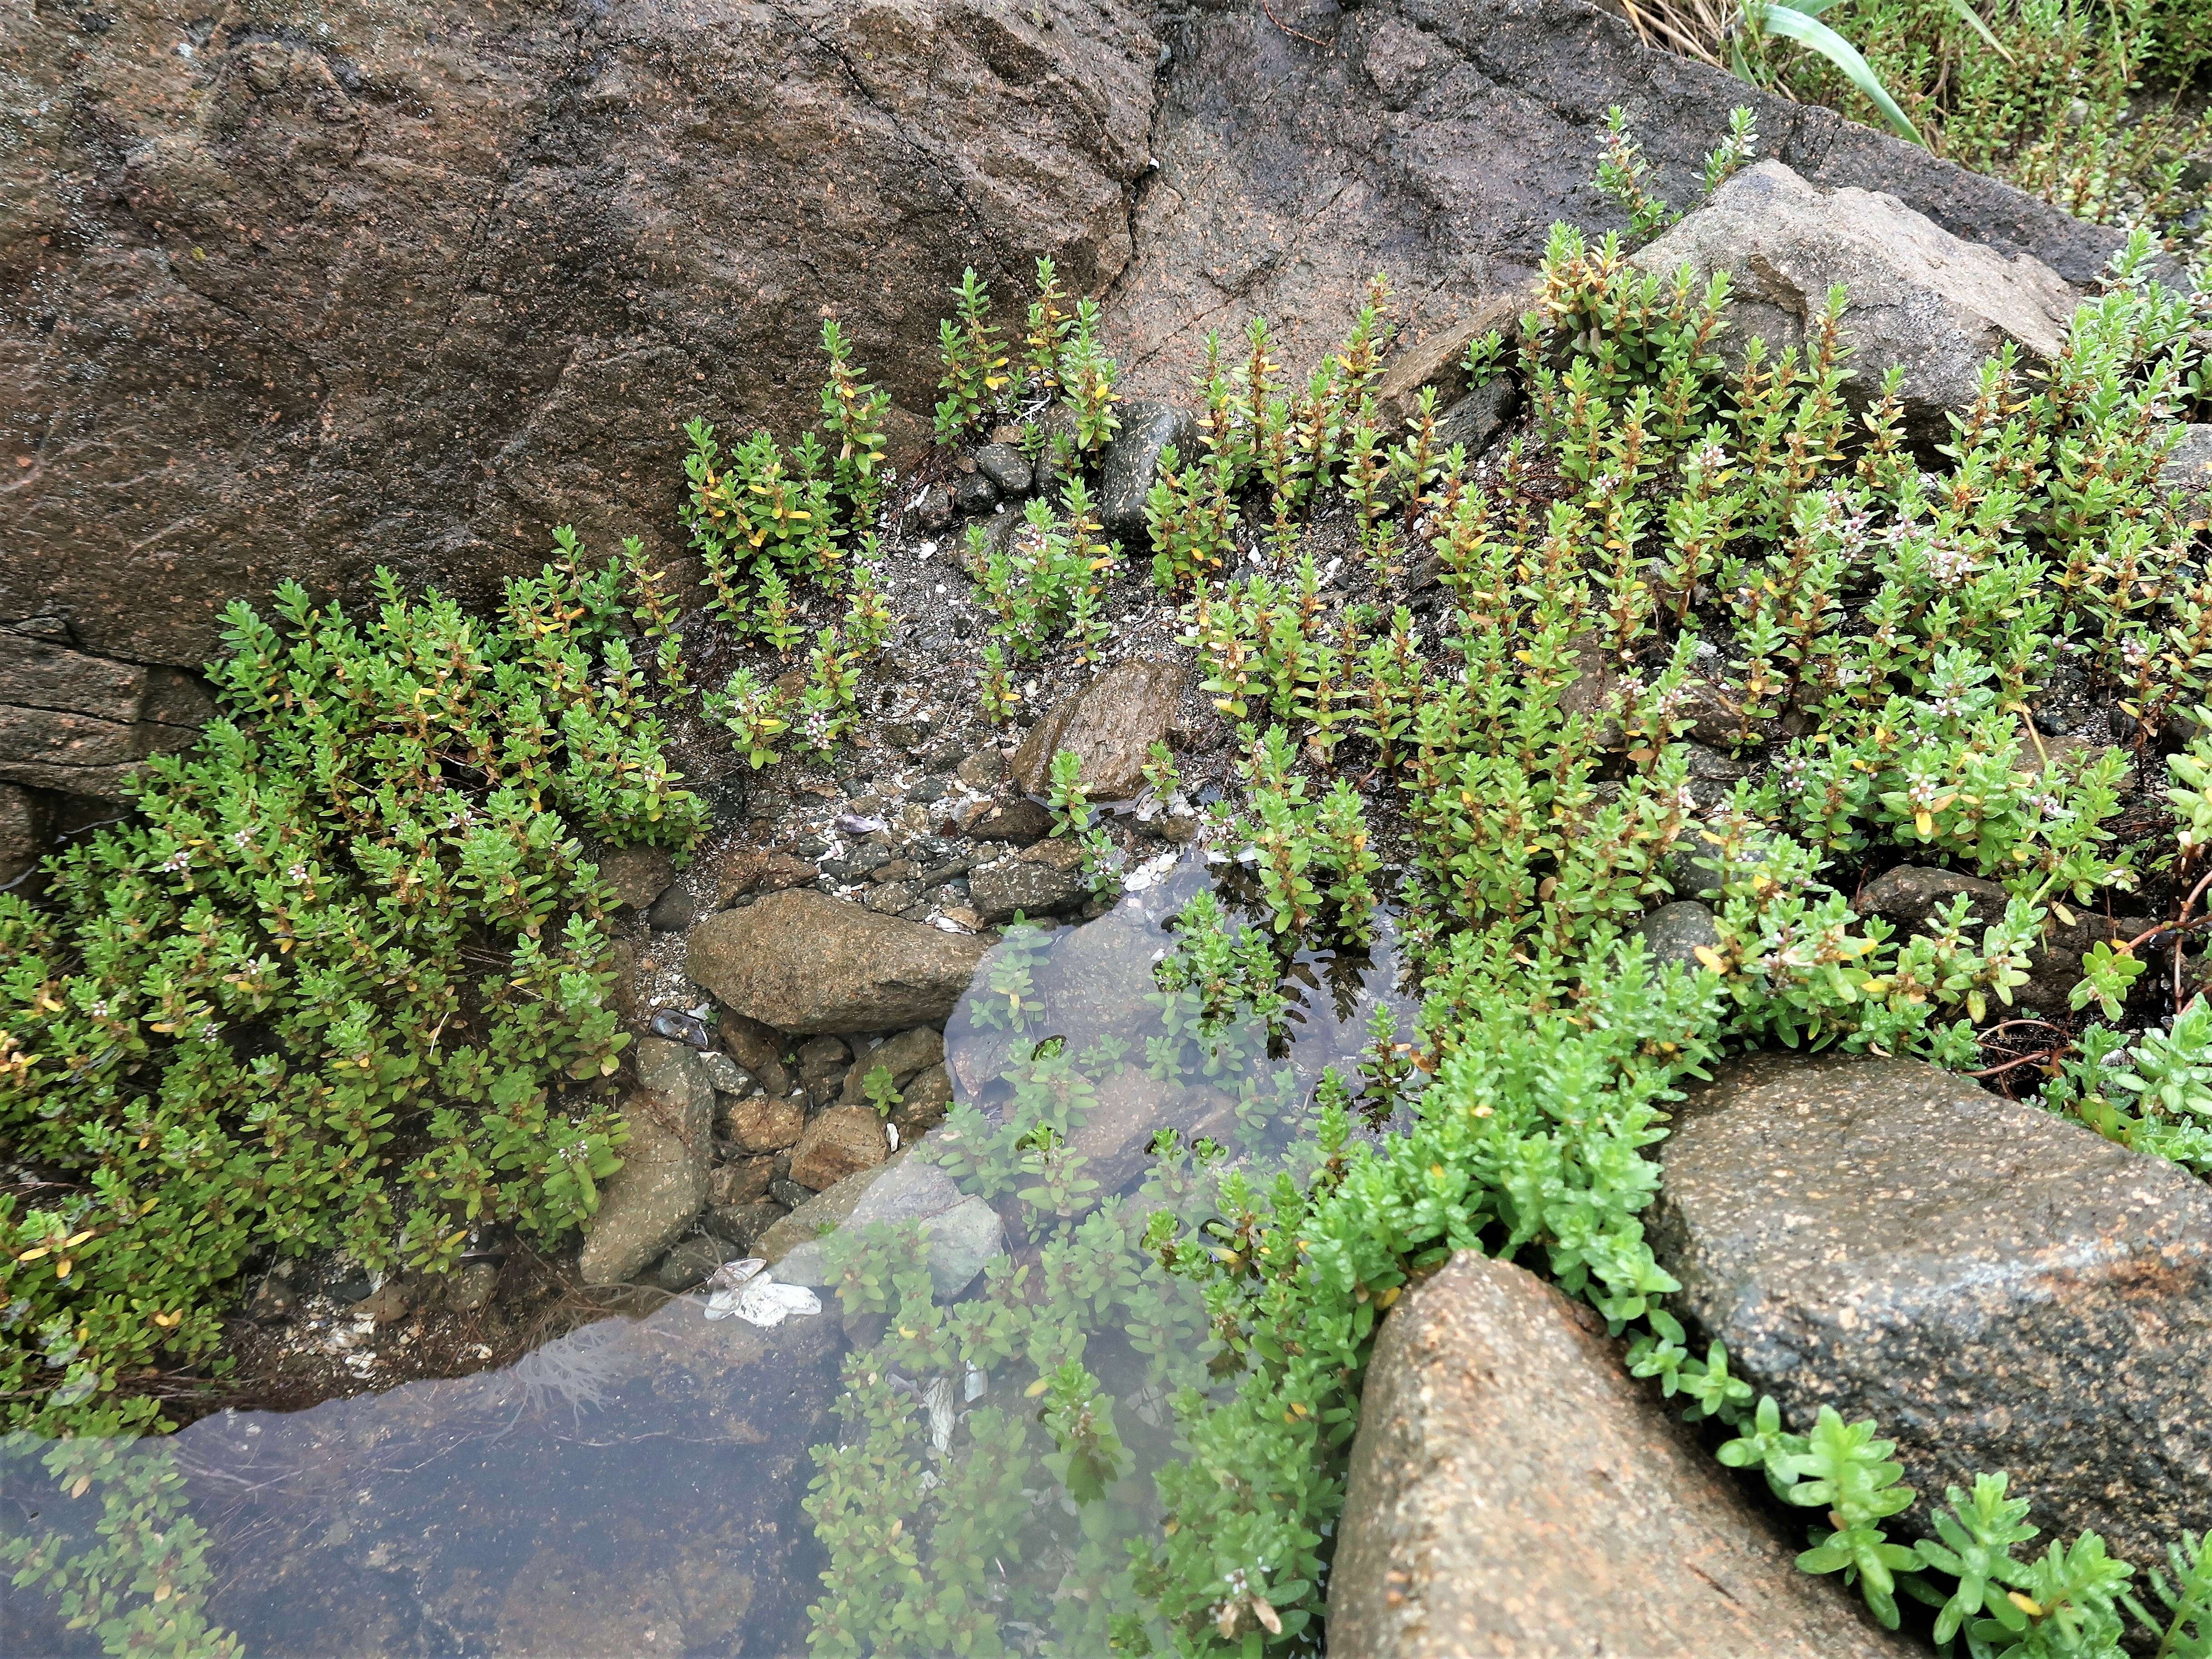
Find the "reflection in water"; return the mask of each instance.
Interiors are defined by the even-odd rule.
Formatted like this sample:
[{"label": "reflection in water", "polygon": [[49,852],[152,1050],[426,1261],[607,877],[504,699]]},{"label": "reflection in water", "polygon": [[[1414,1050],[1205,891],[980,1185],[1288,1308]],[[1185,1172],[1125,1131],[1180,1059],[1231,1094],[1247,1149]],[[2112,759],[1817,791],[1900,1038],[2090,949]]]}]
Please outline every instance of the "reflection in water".
[{"label": "reflection in water", "polygon": [[[1173,1455],[1176,1395],[1215,1387],[1236,1365],[1211,1343],[1200,1292],[1145,1247],[1156,1212],[1194,1224],[1231,1207],[1237,1182],[1303,1170],[1323,1067],[1352,1076],[1376,994],[1392,981],[1388,932],[1368,960],[1303,957],[1282,976],[1271,942],[1231,921],[1196,859],[1082,928],[1012,931],[987,959],[945,1033],[957,1103],[944,1127],[891,1166],[844,1230],[771,1270],[822,1287],[823,1312],[763,1328],[679,1297],[643,1319],[608,1318],[546,1345],[506,1371],[410,1385],[295,1413],[223,1413],[171,1438],[216,1571],[209,1614],[257,1654],[767,1654],[981,1650],[1097,1652],[1134,1603],[1127,1548],[1158,1526],[1151,1475]],[[52,1486],[20,1455],[3,1470],[11,1496]],[[11,1641],[57,1636],[14,1614]]]}]

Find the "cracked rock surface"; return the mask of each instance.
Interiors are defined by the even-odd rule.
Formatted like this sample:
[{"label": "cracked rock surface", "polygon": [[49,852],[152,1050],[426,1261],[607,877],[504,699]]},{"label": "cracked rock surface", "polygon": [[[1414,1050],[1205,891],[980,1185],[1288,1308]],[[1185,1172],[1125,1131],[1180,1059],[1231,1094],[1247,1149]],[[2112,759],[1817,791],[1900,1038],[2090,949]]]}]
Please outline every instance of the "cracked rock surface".
[{"label": "cracked rock surface", "polygon": [[1046,253],[1073,289],[1097,290],[1128,258],[1127,185],[1143,167],[1158,46],[1140,10],[1094,0],[1033,9],[987,0],[509,3],[336,0],[297,27],[247,4],[117,0],[99,8],[23,8],[6,28],[11,145],[0,167],[0,446],[10,493],[11,555],[0,567],[0,624],[52,614],[80,652],[189,666],[211,656],[224,603],[263,596],[283,576],[358,599],[378,563],[480,605],[497,599],[500,578],[539,566],[550,526],[573,521],[596,552],[635,532],[673,550],[684,419],[794,433],[816,416],[823,307],[842,316],[860,359],[896,398],[897,447],[926,440],[945,293],[969,263],[1006,296]]}]

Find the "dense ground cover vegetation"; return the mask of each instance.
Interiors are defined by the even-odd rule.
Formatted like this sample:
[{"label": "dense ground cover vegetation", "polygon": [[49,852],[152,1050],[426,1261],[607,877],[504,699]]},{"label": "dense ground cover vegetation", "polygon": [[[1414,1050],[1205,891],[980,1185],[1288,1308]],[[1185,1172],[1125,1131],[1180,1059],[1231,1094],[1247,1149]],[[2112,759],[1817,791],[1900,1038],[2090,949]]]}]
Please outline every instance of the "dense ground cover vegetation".
[{"label": "dense ground cover vegetation", "polygon": [[[1438,442],[1432,398],[1391,431],[1372,402],[1389,331],[1380,283],[1349,339],[1301,382],[1283,373],[1263,321],[1208,352],[1193,452],[1165,455],[1149,507],[1152,580],[1179,605],[1215,706],[1238,723],[1242,802],[1214,823],[1253,873],[1249,913],[1194,902],[1158,978],[1161,1035],[1141,1051],[1031,1046],[1022,934],[996,960],[981,1011],[1008,1026],[1012,1103],[995,1121],[956,1110],[940,1157],[964,1188],[1009,1204],[1034,1259],[940,1306],[910,1237],[872,1229],[836,1244],[842,1311],[882,1329],[850,1358],[846,1428],[807,1500],[830,1557],[815,1631],[823,1651],[999,1651],[1017,1613],[1042,1650],[1312,1651],[1375,1326],[1407,1285],[1461,1248],[1519,1258],[1588,1302],[1630,1341],[1634,1369],[1732,1432],[1720,1455],[1826,1518],[1801,1562],[1844,1577],[1887,1623],[1915,1598],[1972,1654],[2112,1654],[2131,1619],[2170,1656],[2212,1652],[2212,1564],[2197,1538],[2137,1574],[2085,1535],[2035,1555],[2002,1474],[1948,1495],[1935,1540],[1902,1545],[1884,1527],[1909,1500],[1875,1425],[1826,1417],[1800,1435],[1682,1331],[1640,1225],[1670,1103],[1720,1054],[1773,1043],[1912,1054],[1972,1070],[2051,921],[2116,890],[2202,895],[2212,775],[2212,606],[2199,522],[2157,480],[2174,414],[2203,412],[2204,302],[2151,280],[2152,236],[2138,234],[2047,372],[1996,359],[1938,455],[1906,444],[1894,384],[1855,381],[1832,301],[1803,349],[1720,357],[1726,288],[1640,274],[1620,247],[1559,229],[1520,337],[1476,341],[1469,374],[1517,374],[1534,419],[1494,466]],[[98,1437],[155,1427],[173,1370],[211,1356],[225,1289],[251,1252],[341,1243],[370,1264],[446,1265],[488,1219],[556,1232],[588,1215],[622,1132],[600,1094],[623,1042],[604,1009],[607,897],[578,837],[690,847],[705,812],[666,763],[664,717],[719,720],[752,765],[836,744],[854,716],[857,666],[890,625],[869,567],[884,478],[881,408],[832,327],[823,429],[787,450],[764,433],[729,451],[694,425],[685,511],[719,623],[753,655],[717,692],[692,685],[678,599],[636,548],[596,569],[573,541],[489,623],[395,591],[358,621],[281,593],[275,622],[234,611],[219,720],[195,753],[149,766],[134,819],[62,854],[41,902],[0,896],[0,1121],[51,1179],[36,1194],[0,1194],[8,1425],[67,1435],[49,1462],[73,1494],[102,1481],[105,1543],[90,1555],[19,1540],[9,1559],[120,1651],[219,1650],[197,1614],[201,1542],[161,1466]],[[1113,374],[1091,312],[1042,267],[1024,333],[1000,332],[972,275],[946,327],[940,438],[965,443],[1003,422],[1063,482],[1005,544],[970,543],[970,568],[995,616],[993,665],[1103,647],[1098,601],[1124,566],[1092,519],[1086,472],[1115,431]],[[2151,1015],[2148,939],[2092,953],[2043,1101],[2126,1145],[2212,1173],[2212,1022],[2181,964],[2168,1024]],[[1425,1007],[1417,1032],[1378,1028],[1364,1072],[1294,1099],[1265,1053],[1292,952],[1367,938],[1380,900],[1370,809],[1407,825],[1401,908]],[[1131,1064],[1163,1084],[1231,1079],[1237,1108],[1225,1146],[1164,1146],[1139,1199],[1099,1201],[1069,1146],[1104,1083]],[[2004,915],[1975,928],[1963,903],[1911,939],[1851,910],[1845,878],[1887,848],[2001,881]],[[2061,667],[2127,712],[2130,750],[2046,757],[2028,715]],[[1632,929],[1655,900],[1705,893],[1718,935],[1691,963],[1656,963]],[[2172,832],[2118,829],[2120,775],[2172,749]],[[1684,736],[1772,757],[1717,808],[1697,804]],[[895,1385],[1017,1368],[1034,1419]],[[1053,803],[1108,893],[1115,860],[1069,767],[1055,768]],[[1427,625],[1404,600],[1418,570],[1449,595]],[[1632,143],[1615,134],[1615,193],[1636,186]],[[1156,1483],[1131,1478],[1138,1438],[1153,1443]]]}]

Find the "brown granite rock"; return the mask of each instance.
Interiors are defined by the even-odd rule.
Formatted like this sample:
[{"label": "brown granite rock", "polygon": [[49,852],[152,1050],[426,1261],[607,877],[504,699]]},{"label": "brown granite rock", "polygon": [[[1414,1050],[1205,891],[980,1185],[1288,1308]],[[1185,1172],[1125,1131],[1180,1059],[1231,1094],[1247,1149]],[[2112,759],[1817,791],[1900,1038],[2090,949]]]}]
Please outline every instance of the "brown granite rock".
[{"label": "brown granite rock", "polygon": [[889,1151],[883,1120],[870,1108],[838,1106],[822,1112],[807,1124],[793,1152],[789,1179],[817,1193],[826,1190],[849,1176],[884,1162]]},{"label": "brown granite rock", "polygon": [[1807,1429],[1823,1404],[1879,1424],[1925,1501],[1981,1471],[2006,1471],[2039,1526],[2056,1536],[2094,1528],[2119,1555],[2155,1560],[2179,1530],[2212,1528],[2212,1414],[2204,1408],[2212,1363],[2212,1189],[2186,1172],[1917,1060],[1772,1054],[1733,1062],[1679,1111],[1649,1230],[1662,1266],[1683,1283],[1670,1305],[1701,1334],[1726,1342],[1733,1369],[1777,1399],[1790,1427]]},{"label": "brown granite rock", "polygon": [[805,1108],[799,1100],[762,1093],[728,1102],[722,1109],[722,1126],[726,1137],[743,1152],[762,1154],[781,1151],[796,1144],[805,1127]]},{"label": "brown granite rock", "polygon": [[1524,1269],[1464,1252],[1403,1299],[1384,1321],[1367,1376],[1334,1571],[1327,1631],[1331,1659],[1903,1659],[1913,1644],[1870,1627],[1832,1581],[1813,1578],[1795,1566],[1797,1540],[1784,1537],[1650,1390],[1626,1376],[1617,1346],[1590,1329],[1565,1297]]},{"label": "brown granite rock", "polygon": [[1018,913],[1032,918],[1059,914],[1079,907],[1091,895],[1089,881],[1081,871],[1081,851],[1071,840],[1042,840],[1017,853],[969,872],[971,905],[987,924],[1010,921]]},{"label": "brown granite rock", "polygon": [[750,905],[710,917],[688,936],[687,972],[732,1011],[781,1031],[806,1034],[878,1030],[946,1019],[988,946],[981,939],[872,912],[812,890],[768,894]]},{"label": "brown granite rock", "polygon": [[1141,771],[1152,744],[1164,740],[1182,694],[1186,675],[1179,663],[1131,659],[1107,670],[1054,706],[1030,731],[1012,760],[1012,774],[1018,786],[1033,796],[1048,793],[1051,760],[1061,750],[1072,750],[1081,757],[1080,783],[1093,802],[1123,800],[1137,795],[1143,787]]}]

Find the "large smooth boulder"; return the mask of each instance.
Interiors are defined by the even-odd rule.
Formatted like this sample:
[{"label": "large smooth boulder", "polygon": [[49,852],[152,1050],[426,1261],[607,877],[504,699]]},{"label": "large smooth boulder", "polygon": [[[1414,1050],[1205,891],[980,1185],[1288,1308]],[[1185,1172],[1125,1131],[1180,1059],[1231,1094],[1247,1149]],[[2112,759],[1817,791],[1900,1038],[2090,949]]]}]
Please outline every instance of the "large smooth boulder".
[{"label": "large smooth boulder", "polygon": [[5,27],[10,140],[0,161],[0,276],[10,321],[0,340],[0,443],[10,504],[0,616],[68,617],[79,650],[131,661],[196,665],[213,653],[222,604],[295,576],[317,592],[362,592],[375,564],[489,601],[501,576],[538,567],[551,526],[573,521],[600,557],[627,533],[675,552],[684,420],[705,415],[731,443],[764,422],[788,440],[817,418],[822,317],[839,315],[859,359],[894,396],[896,447],[924,443],[936,394],[938,324],[967,264],[992,283],[999,317],[1018,318],[1035,257],[1050,254],[1071,291],[1097,293],[1129,258],[1128,192],[1144,170],[1158,47],[1143,9],[1106,3],[1039,9],[1001,0],[605,1],[581,7],[482,0],[326,0],[308,10],[104,0],[98,9],[11,6]]},{"label": "large smooth boulder", "polygon": [[2183,1170],[1918,1061],[1867,1057],[1760,1055],[1731,1064],[1678,1113],[1650,1227],[1655,1251],[1684,1287],[1671,1304],[1701,1335],[1725,1341],[1733,1369],[1777,1399],[1790,1427],[1808,1428],[1822,1405],[1880,1425],[1925,1504],[1982,1471],[2005,1471],[2038,1524],[2056,1535],[2096,1529],[2118,1555],[2154,1561],[2179,1530],[2212,1528],[2212,1189]]},{"label": "large smooth boulder", "polygon": [[1291,0],[1273,7],[1196,7],[1175,30],[1150,143],[1156,162],[1133,211],[1135,257],[1109,294],[1107,329],[1132,397],[1189,398],[1212,329],[1234,362],[1244,318],[1266,314],[1273,354],[1295,383],[1347,335],[1373,272],[1387,273],[1409,348],[1451,326],[1484,295],[1512,289],[1535,270],[1551,226],[1563,221],[1598,232],[1624,227],[1625,215],[1593,183],[1609,106],[1624,108],[1664,196],[1685,210],[1700,199],[1703,159],[1726,134],[1733,106],[1753,110],[1765,155],[1782,161],[1814,185],[1882,190],[1964,240],[2038,257],[2075,284],[2092,281],[2123,237],[1830,111],[1774,97],[1718,70],[1642,46],[1625,21],[1575,0],[1370,0],[1354,7]]},{"label": "large smooth boulder", "polygon": [[688,939],[687,973],[735,1012],[782,1031],[804,1034],[873,1031],[926,1023],[941,1024],[950,1014],[988,946],[982,939],[878,914],[811,890],[794,890],[763,896],[747,907],[714,915],[696,927]]},{"label": "large smooth boulder", "polygon": [[1648,1389],[1626,1376],[1617,1346],[1585,1326],[1567,1298],[1524,1269],[1464,1252],[1406,1297],[1384,1321],[1367,1374],[1334,1570],[1328,1624],[1331,1659],[1872,1659],[1914,1652],[1911,1644],[1871,1628],[1833,1583],[1808,1577],[1794,1565],[1796,1550]]},{"label": "large smooth boulder", "polygon": [[1114,665],[1061,700],[1032,728],[1012,759],[1012,775],[1021,788],[1035,796],[1049,793],[1051,761],[1060,750],[1073,750],[1080,758],[1079,782],[1094,803],[1134,798],[1145,786],[1142,773],[1152,744],[1164,740],[1182,695],[1187,676],[1180,663],[1136,659]]},{"label": "large smooth boulder", "polygon": [[1925,435],[1946,433],[1945,412],[1965,410],[1978,394],[1983,365],[2007,344],[2016,346],[2023,371],[2039,367],[2057,356],[2079,295],[2055,270],[2029,254],[2010,256],[1960,239],[1885,191],[1850,187],[1823,191],[1781,162],[1769,160],[1748,167],[1722,185],[1710,200],[1631,258],[1645,270],[1666,278],[1686,264],[1701,283],[1719,270],[1730,276],[1730,302],[1723,327],[1722,349],[1738,362],[1748,338],[1763,338],[1771,358],[1788,346],[1808,349],[1807,332],[1837,283],[1848,291],[1839,329],[1856,374],[1845,386],[1845,397],[1862,407],[1880,394],[1883,370],[1896,365],[1905,370],[1899,391],[1908,428]]},{"label": "large smooth boulder", "polygon": [[623,1115],[630,1133],[620,1168],[605,1184],[579,1258],[580,1276],[586,1285],[609,1285],[628,1282],[678,1238],[708,1200],[713,1156],[714,1091],[695,1049],[650,1036],[637,1044],[639,1085],[624,1103]]}]

